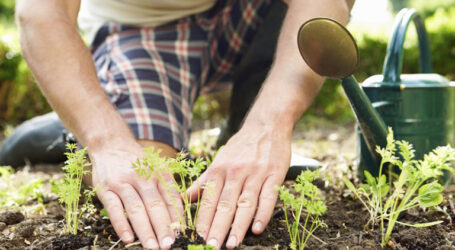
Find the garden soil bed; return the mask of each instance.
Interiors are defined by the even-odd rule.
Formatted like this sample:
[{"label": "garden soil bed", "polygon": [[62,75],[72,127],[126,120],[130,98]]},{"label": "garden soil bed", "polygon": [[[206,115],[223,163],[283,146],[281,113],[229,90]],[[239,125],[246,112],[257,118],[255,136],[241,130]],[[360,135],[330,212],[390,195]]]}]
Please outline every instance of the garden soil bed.
[{"label": "garden soil bed", "polygon": [[[378,230],[370,231],[363,228],[369,217],[363,206],[344,186],[341,181],[341,177],[346,177],[354,180],[355,173],[353,167],[355,163],[355,138],[352,123],[346,126],[321,129],[313,128],[297,133],[293,146],[293,150],[315,158],[325,163],[322,169],[323,177],[315,182],[322,190],[327,202],[327,213],[322,216],[322,220],[327,224],[328,228],[319,228],[309,240],[308,249],[380,249],[380,234]],[[57,197],[50,193],[43,198],[43,204],[32,200],[19,210],[0,208],[0,249],[142,249],[138,241],[127,246],[120,242],[108,220],[102,218],[99,211],[94,215],[82,215],[78,236],[63,235],[64,222],[62,206],[57,202]],[[427,228],[413,228],[397,225],[392,235],[388,248],[403,249],[451,249],[455,247],[455,209],[452,202],[455,191],[455,186],[448,186],[445,191],[443,203],[435,210],[428,210],[416,209],[402,215],[400,221],[411,223],[420,223],[438,220],[443,220],[441,224]],[[270,223],[264,233],[258,236],[248,233],[239,249],[286,249],[289,243],[282,205],[278,203]],[[48,189],[50,179],[61,178],[60,166],[41,165],[23,169],[16,173],[17,179],[42,177]],[[175,249],[184,249],[186,242],[179,240]],[[97,208],[101,208],[100,204],[96,203]]]}]

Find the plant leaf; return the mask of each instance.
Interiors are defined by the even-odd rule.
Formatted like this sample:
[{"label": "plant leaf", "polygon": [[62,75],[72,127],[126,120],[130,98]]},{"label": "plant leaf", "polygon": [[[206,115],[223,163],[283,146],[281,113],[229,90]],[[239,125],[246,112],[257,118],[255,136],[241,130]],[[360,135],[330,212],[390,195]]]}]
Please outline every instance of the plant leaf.
[{"label": "plant leaf", "polygon": [[411,227],[415,227],[419,228],[432,226],[435,225],[440,224],[444,221],[438,220],[440,221],[436,221],[424,223],[419,223],[413,224],[401,222],[398,221],[395,223]]},{"label": "plant leaf", "polygon": [[426,184],[420,187],[418,193],[418,198],[421,206],[424,207],[430,207],[435,206],[441,203],[443,199],[441,193],[443,190],[443,188],[439,183],[435,182],[431,182],[433,183]]}]

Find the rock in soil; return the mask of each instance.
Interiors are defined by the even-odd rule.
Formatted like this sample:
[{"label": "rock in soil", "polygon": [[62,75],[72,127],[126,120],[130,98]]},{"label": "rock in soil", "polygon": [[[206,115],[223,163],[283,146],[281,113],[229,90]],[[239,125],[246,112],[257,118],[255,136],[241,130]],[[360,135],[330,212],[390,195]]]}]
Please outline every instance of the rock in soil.
[{"label": "rock in soil", "polygon": [[7,212],[0,213],[0,222],[2,222],[8,225],[11,225],[19,223],[25,219],[24,215],[21,212],[17,211],[5,211]]},{"label": "rock in soil", "polygon": [[7,224],[3,222],[0,222],[0,232],[4,230],[7,226]]},{"label": "rock in soil", "polygon": [[31,237],[33,235],[36,225],[35,227],[35,223],[36,222],[28,220],[30,221],[24,221],[20,223],[17,227],[15,231],[21,236],[25,238]]},{"label": "rock in soil", "polygon": [[64,212],[61,205],[57,202],[59,201],[51,201],[47,206],[47,211],[49,215],[54,216],[55,219],[60,220],[64,218]]}]

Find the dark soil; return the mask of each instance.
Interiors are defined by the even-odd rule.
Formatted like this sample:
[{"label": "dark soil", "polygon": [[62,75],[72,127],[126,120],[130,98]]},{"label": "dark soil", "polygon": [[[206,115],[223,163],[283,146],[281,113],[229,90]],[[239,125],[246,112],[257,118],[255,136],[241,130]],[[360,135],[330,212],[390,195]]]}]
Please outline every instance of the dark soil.
[{"label": "dark soil", "polygon": [[82,248],[86,246],[90,246],[93,244],[94,238],[92,237],[87,237],[79,235],[65,235],[65,236],[58,238],[57,238],[50,243],[45,249],[56,250],[73,249],[77,249]]},{"label": "dark soil", "polygon": [[[84,215],[81,221],[79,233],[75,236],[62,234],[64,222],[61,217],[61,209],[56,201],[52,201],[45,205],[49,208],[47,216],[24,216],[25,220],[15,223],[10,223],[15,218],[21,218],[24,214],[11,211],[1,213],[0,218],[8,222],[0,235],[0,249],[108,249],[114,245],[114,249],[130,248],[135,249],[142,249],[138,243],[128,246],[120,242],[108,220],[102,219],[100,214]],[[363,229],[368,220],[368,214],[362,204],[345,191],[329,185],[321,187],[326,195],[328,210],[322,218],[328,227],[318,229],[308,242],[307,249],[380,249],[380,237],[379,228],[372,231]],[[447,249],[455,247],[455,228],[452,222],[455,218],[455,214],[451,204],[450,194],[445,194],[446,199],[441,205],[439,210],[429,210],[425,211],[418,209],[404,214],[399,219],[404,222],[419,223],[440,220],[445,221],[441,224],[427,228],[413,228],[397,225],[392,235],[389,246],[399,249]],[[239,249],[288,249],[289,241],[282,205],[278,203],[272,219],[264,233],[258,236],[248,232],[243,242]],[[203,238],[198,237],[194,242],[180,235],[174,244],[172,249],[186,249],[187,244],[204,244]],[[192,231],[188,231],[186,235],[191,235]],[[320,185],[325,185],[321,181]]]},{"label": "dark soil", "polygon": [[[352,137],[352,130],[337,130],[333,131],[311,130],[307,133],[299,135],[300,140],[305,140],[304,144],[297,141],[292,145],[305,145],[301,149],[309,153],[304,155],[316,158],[328,166],[322,169],[324,181],[317,181],[317,185],[323,191],[328,209],[321,219],[327,224],[327,228],[319,228],[310,239],[306,249],[381,249],[380,244],[381,237],[379,229],[371,230],[363,228],[370,217],[363,206],[342,184],[339,180],[342,176],[352,179],[355,174],[353,158],[348,155],[355,155]],[[99,212],[100,204],[96,204],[98,210],[94,215],[84,214],[81,218],[78,235],[70,236],[64,234],[64,226],[63,211],[55,196],[45,196],[42,205],[35,201],[28,202],[24,208],[14,209],[0,208],[0,249],[135,249],[142,249],[138,241],[129,245],[123,244],[116,235],[109,220],[103,219]],[[455,219],[455,209],[453,203],[453,196],[455,192],[455,186],[449,186],[444,193],[445,199],[438,209],[429,210],[415,209],[401,215],[400,221],[408,223],[419,223],[442,220],[442,224],[426,228],[413,228],[397,224],[387,248],[402,249],[450,249],[455,248],[455,227],[453,223]],[[278,203],[270,223],[263,234],[256,236],[249,231],[239,249],[288,249],[289,240],[285,222],[282,204]],[[48,185],[51,176],[61,177],[60,166],[42,168],[38,166],[34,171],[43,170],[42,176]],[[172,247],[178,249],[186,249],[186,245],[194,243],[187,238],[180,236]],[[199,237],[194,244],[202,244],[203,240]],[[349,151],[339,151],[348,147]]]}]

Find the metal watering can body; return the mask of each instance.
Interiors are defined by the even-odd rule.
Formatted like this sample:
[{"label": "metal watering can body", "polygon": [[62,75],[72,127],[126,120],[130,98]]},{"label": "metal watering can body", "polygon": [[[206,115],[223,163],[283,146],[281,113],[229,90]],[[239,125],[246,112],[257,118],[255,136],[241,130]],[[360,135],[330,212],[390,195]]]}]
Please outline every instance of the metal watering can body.
[{"label": "metal watering can body", "polygon": [[[428,152],[439,146],[450,144],[454,143],[455,83],[450,82],[445,78],[436,74],[432,74],[431,59],[428,41],[423,21],[414,9],[404,9],[398,13],[394,26],[393,34],[390,40],[384,65],[383,75],[376,75],[366,79],[362,85],[363,90],[386,125],[392,127],[396,139],[409,141],[414,146],[416,158],[420,159]],[[401,74],[403,51],[403,46],[405,35],[411,21],[415,24],[418,36],[420,56],[420,74]],[[378,166],[371,148],[367,147],[365,138],[372,135],[362,130],[359,134],[360,147],[359,154],[359,176],[363,178],[363,171],[367,170],[374,175],[378,175]]]}]

